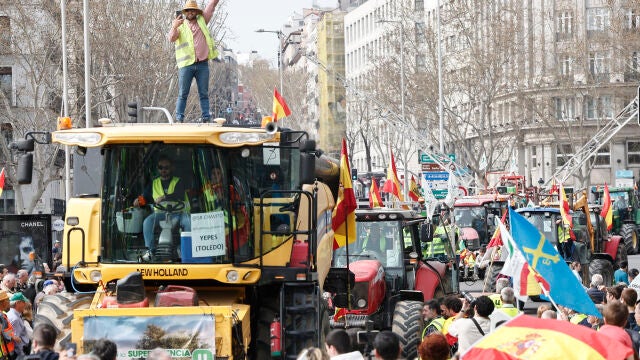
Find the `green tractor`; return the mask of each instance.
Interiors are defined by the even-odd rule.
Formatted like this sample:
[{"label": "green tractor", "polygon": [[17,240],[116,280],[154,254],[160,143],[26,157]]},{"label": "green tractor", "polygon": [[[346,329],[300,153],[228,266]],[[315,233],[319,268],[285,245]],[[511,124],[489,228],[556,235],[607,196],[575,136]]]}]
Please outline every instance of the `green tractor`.
[{"label": "green tractor", "polygon": [[[632,187],[609,187],[609,191],[612,203],[613,215],[613,226],[611,230],[612,234],[620,235],[624,241],[625,246],[628,254],[637,254],[640,250],[640,245],[638,239],[638,232],[640,228],[640,198],[637,190]],[[604,196],[604,188],[600,186],[596,187],[595,186],[590,189],[596,203],[602,205],[602,201]]]}]

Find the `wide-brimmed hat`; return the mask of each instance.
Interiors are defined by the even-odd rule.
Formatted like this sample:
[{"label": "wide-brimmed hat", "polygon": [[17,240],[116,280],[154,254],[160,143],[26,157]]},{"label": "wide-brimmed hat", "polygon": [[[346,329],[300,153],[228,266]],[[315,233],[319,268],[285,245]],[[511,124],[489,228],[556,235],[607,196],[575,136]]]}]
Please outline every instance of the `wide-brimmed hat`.
[{"label": "wide-brimmed hat", "polygon": [[184,12],[187,10],[195,10],[200,14],[204,13],[203,12],[199,7],[196,1],[194,0],[188,0],[182,10]]},{"label": "wide-brimmed hat", "polygon": [[9,298],[7,294],[4,290],[0,290],[0,301],[8,300]]}]

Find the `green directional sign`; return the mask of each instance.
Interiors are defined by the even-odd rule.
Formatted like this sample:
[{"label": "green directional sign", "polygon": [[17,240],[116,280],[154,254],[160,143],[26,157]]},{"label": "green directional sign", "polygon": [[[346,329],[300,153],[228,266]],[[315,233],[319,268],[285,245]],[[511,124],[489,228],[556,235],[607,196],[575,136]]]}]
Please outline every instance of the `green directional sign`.
[{"label": "green directional sign", "polygon": [[[424,164],[435,163],[434,159],[431,156],[420,151],[419,154],[419,163]],[[455,161],[456,160],[456,156],[452,153],[453,154],[447,154],[447,158],[438,159],[440,160],[440,162],[447,163],[451,161]]]},{"label": "green directional sign", "polygon": [[448,193],[448,189],[435,189],[437,190],[432,190],[432,192],[435,198],[438,199],[444,199],[446,198]]}]

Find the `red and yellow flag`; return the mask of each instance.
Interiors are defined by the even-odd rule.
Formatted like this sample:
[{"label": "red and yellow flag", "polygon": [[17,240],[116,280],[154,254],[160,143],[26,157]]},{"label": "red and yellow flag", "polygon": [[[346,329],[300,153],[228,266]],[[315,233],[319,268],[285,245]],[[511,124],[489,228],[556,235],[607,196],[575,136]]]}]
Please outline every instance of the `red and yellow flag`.
[{"label": "red and yellow flag", "polygon": [[355,195],[352,185],[347,149],[346,141],[343,137],[342,144],[340,167],[340,181],[341,185],[339,189],[337,202],[332,215],[332,227],[334,231],[334,239],[333,248],[334,250],[347,244],[347,242],[350,244],[356,240],[356,231],[355,210],[357,206]]},{"label": "red and yellow flag", "polygon": [[[501,233],[500,226],[497,226],[495,231],[486,248],[490,248],[496,246],[502,246],[503,244]],[[501,224],[505,225],[506,217],[508,212],[506,210],[501,219]]]},{"label": "red and yellow flag", "polygon": [[409,190],[408,195],[413,201],[418,201],[421,195],[420,190],[413,175],[412,174],[411,178]]},{"label": "red and yellow flag", "polygon": [[372,178],[372,184],[369,193],[369,202],[370,208],[372,208],[383,207],[383,203],[379,190],[376,180]]},{"label": "red and yellow flag", "polygon": [[383,188],[383,191],[393,194],[399,201],[405,201],[402,194],[402,190],[397,174],[395,159],[391,150],[389,148],[391,159],[390,164],[387,173],[387,180]]},{"label": "red and yellow flag", "polygon": [[605,182],[604,188],[602,205],[602,209],[600,215],[604,218],[607,225],[607,230],[611,230],[613,225],[612,218],[612,206],[610,193],[607,185]]},{"label": "red and yellow flag", "polygon": [[570,209],[567,197],[562,183],[559,183],[560,207],[560,211],[563,222],[564,225],[568,225],[569,229],[573,228],[572,219],[570,215]]},{"label": "red and yellow flag", "polygon": [[5,181],[6,175],[5,168],[2,168],[2,169],[0,173],[0,198],[1,196],[5,185]]},{"label": "red and yellow flag", "polygon": [[291,111],[286,103],[284,99],[278,92],[276,88],[274,88],[274,94],[273,103],[272,116],[274,122],[287,116],[291,115]]}]

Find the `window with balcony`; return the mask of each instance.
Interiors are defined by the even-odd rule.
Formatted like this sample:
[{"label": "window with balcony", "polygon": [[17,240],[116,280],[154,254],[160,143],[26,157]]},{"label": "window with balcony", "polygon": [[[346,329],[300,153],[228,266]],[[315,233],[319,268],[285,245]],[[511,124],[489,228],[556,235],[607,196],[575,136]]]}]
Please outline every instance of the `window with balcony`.
[{"label": "window with balcony", "polygon": [[414,9],[419,12],[424,11],[424,0],[415,0],[414,3]]},{"label": "window with balcony", "polygon": [[627,141],[626,146],[627,159],[627,163],[630,165],[640,165],[640,141]]},{"label": "window with balcony", "polygon": [[587,9],[587,31],[602,31],[609,28],[610,24],[610,8],[598,7],[600,8],[591,8]]},{"label": "window with balcony", "polygon": [[598,151],[593,163],[594,166],[603,167],[609,167],[610,165],[611,154],[610,153],[610,145],[608,144],[604,144]]},{"label": "window with balcony", "polygon": [[572,67],[573,61],[572,57],[566,54],[560,54],[558,60],[559,67],[559,72],[561,76],[567,76],[572,74],[573,73],[573,69]]},{"label": "window with balcony", "polygon": [[575,121],[575,98],[554,98],[555,106],[555,114],[556,120],[561,121]]},{"label": "window with balcony", "polygon": [[537,168],[537,146],[533,145],[532,147],[531,145],[531,156],[532,168]]},{"label": "window with balcony", "polygon": [[590,73],[595,79],[599,80],[604,81],[608,75],[610,71],[610,61],[611,57],[609,52],[601,51],[595,52],[590,52],[589,57],[589,69]]},{"label": "window with balcony", "polygon": [[556,19],[557,24],[556,35],[556,41],[571,39],[573,35],[573,15],[572,11],[562,11],[557,14]]},{"label": "window with balcony", "polygon": [[613,116],[612,97],[608,95],[597,97],[598,98],[588,97],[585,98],[585,115],[587,120],[592,120],[611,119]]},{"label": "window with balcony", "polygon": [[556,148],[556,166],[559,167],[563,166],[573,155],[573,150],[571,144],[558,144]]},{"label": "window with balcony", "polygon": [[0,67],[0,98],[5,97],[7,101],[11,104],[13,104],[13,98],[12,94],[13,90],[12,79],[12,67]]}]

